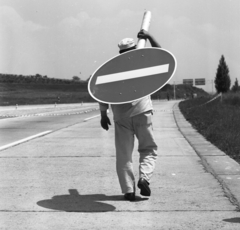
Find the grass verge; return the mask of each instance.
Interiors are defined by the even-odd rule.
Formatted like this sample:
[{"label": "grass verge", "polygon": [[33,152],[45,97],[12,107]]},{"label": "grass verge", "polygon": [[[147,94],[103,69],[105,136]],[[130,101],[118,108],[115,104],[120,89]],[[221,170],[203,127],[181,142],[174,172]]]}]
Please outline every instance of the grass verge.
[{"label": "grass verge", "polygon": [[185,118],[191,123],[193,127],[209,141],[221,150],[226,154],[235,160],[240,164],[240,108],[237,101],[240,101],[240,95],[235,94],[235,95],[230,94],[228,95],[224,95],[221,103],[221,98],[216,99],[209,103],[205,104],[207,102],[212,98],[206,97],[192,99],[180,102],[179,107]]},{"label": "grass verge", "polygon": [[54,85],[48,84],[49,85],[39,84],[27,84],[5,83],[0,83],[0,105],[25,105],[41,104],[68,103],[94,102],[94,101],[89,94],[87,90],[87,84],[75,84],[77,85],[71,84]]}]

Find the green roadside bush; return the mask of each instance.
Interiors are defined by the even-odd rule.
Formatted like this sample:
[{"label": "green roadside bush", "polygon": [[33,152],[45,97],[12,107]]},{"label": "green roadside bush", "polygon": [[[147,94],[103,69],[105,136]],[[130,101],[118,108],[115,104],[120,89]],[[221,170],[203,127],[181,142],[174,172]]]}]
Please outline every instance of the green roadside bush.
[{"label": "green roadside bush", "polygon": [[186,119],[191,123],[193,127],[209,141],[221,150],[234,159],[240,164],[240,106],[239,108],[240,95],[225,94],[222,99],[222,101],[220,97],[208,103],[206,103],[212,99],[209,97],[205,97],[193,99],[188,100],[180,102],[179,106],[181,111]]}]

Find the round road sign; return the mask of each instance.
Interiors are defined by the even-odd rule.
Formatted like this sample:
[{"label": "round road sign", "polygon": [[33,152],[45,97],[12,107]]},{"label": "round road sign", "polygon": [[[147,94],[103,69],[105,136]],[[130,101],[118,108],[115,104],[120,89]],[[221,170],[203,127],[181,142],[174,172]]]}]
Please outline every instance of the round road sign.
[{"label": "round road sign", "polygon": [[177,64],[175,57],[167,50],[159,48],[141,48],[124,53],[111,59],[98,68],[91,77],[88,84],[88,90],[91,96],[97,101],[110,104],[121,104],[131,102],[142,98],[152,94],[157,91],[170,81],[175,72]]}]

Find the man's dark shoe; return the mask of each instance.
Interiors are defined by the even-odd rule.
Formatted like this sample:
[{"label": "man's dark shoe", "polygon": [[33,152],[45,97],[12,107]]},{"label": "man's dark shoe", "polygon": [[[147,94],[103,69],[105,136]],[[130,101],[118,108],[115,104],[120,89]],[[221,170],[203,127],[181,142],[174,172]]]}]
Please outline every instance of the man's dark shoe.
[{"label": "man's dark shoe", "polygon": [[135,193],[134,192],[132,193],[126,193],[124,196],[125,199],[131,201],[135,201]]},{"label": "man's dark shoe", "polygon": [[149,182],[147,182],[144,178],[140,178],[138,182],[138,187],[141,191],[140,192],[141,195],[145,196],[149,196],[151,195],[151,191],[149,186]]}]

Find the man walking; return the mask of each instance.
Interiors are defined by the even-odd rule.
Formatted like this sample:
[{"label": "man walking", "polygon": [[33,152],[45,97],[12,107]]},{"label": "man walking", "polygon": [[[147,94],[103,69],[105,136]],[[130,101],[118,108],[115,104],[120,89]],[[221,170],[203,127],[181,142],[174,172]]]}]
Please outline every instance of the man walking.
[{"label": "man walking", "polygon": [[[139,162],[139,180],[137,185],[140,190],[140,194],[144,196],[151,196],[151,191],[149,185],[155,167],[157,156],[157,146],[154,139],[152,123],[152,112],[153,108],[150,96],[145,97],[145,98],[129,103],[115,105],[111,105],[115,127],[115,137],[116,159],[116,165],[117,173],[122,192],[126,200],[135,201],[135,180],[133,172],[133,167],[132,156],[134,145],[134,136],[136,136],[139,143],[138,150],[140,155]],[[101,125],[103,129],[108,130],[111,123],[107,115],[108,104],[100,103],[101,119]],[[137,48],[133,39],[127,38],[121,41],[118,45],[120,50],[120,54]],[[148,39],[153,47],[161,47],[151,34],[144,30],[141,30],[138,34],[138,38],[143,39]]]}]

